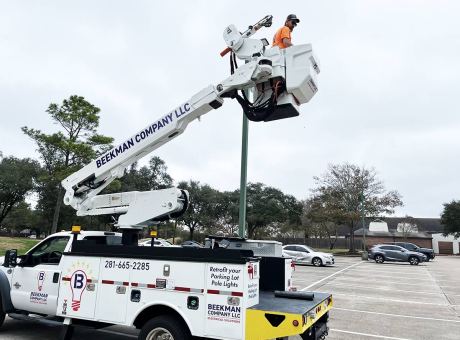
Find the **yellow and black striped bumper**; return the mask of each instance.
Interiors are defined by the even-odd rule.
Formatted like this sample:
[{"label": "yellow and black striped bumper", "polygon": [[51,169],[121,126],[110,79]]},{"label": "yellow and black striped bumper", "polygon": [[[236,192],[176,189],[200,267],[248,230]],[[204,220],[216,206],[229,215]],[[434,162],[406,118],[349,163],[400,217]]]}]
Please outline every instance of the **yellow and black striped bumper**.
[{"label": "yellow and black striped bumper", "polygon": [[[302,334],[308,330],[322,317],[331,310],[333,303],[331,294],[315,293],[315,297],[313,301],[309,301],[274,297],[273,294],[261,294],[260,303],[246,311],[246,325],[245,340],[265,340]],[[271,301],[263,301],[269,299]]]}]

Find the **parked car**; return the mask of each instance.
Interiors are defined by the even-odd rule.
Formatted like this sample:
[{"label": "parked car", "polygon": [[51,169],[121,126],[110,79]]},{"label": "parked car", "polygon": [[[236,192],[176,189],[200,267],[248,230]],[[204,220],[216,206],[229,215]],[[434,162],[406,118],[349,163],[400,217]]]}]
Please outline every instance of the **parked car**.
[{"label": "parked car", "polygon": [[427,256],[427,260],[433,259],[435,258],[435,254],[433,249],[428,248],[424,248],[420,247],[415,244],[406,242],[395,242],[391,244],[394,244],[400,246],[410,251],[421,253]]},{"label": "parked car", "polygon": [[418,252],[410,251],[402,247],[395,245],[379,244],[372,247],[368,252],[368,256],[370,259],[374,259],[376,263],[382,263],[385,261],[404,262],[408,262],[412,265],[417,265],[421,262],[427,261],[427,256],[423,254]]},{"label": "parked car", "polygon": [[204,247],[201,243],[191,240],[186,240],[188,241],[184,241],[181,245],[183,247],[202,248]]},{"label": "parked car", "polygon": [[292,257],[295,264],[311,264],[318,267],[328,265],[333,265],[335,262],[334,256],[331,254],[320,252],[318,252],[312,248],[305,245],[284,245],[283,248],[283,257]]},{"label": "parked car", "polygon": [[[164,239],[159,238],[155,238],[154,242],[154,246],[157,247],[175,247],[173,244],[168,241]],[[144,240],[140,240],[138,243],[139,246],[151,246],[151,239],[142,239]]]}]

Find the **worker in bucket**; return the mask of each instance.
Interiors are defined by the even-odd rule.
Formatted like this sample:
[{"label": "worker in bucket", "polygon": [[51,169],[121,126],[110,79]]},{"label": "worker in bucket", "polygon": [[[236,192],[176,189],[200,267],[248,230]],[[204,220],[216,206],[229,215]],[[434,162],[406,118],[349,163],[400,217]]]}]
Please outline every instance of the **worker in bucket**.
[{"label": "worker in bucket", "polygon": [[300,22],[300,21],[295,14],[291,14],[287,16],[284,26],[279,29],[278,30],[274,36],[273,41],[273,45],[271,46],[277,46],[281,49],[283,49],[292,46],[291,33],[296,25]]}]

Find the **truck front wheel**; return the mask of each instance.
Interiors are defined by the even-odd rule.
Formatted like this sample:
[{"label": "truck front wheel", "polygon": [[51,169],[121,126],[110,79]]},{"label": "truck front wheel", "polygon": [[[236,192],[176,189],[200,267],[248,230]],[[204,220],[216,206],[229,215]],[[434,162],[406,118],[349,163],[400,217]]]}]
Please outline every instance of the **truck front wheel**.
[{"label": "truck front wheel", "polygon": [[191,339],[191,335],[186,325],[175,317],[167,315],[161,315],[153,318],[146,322],[139,333],[138,340],[187,340]]}]

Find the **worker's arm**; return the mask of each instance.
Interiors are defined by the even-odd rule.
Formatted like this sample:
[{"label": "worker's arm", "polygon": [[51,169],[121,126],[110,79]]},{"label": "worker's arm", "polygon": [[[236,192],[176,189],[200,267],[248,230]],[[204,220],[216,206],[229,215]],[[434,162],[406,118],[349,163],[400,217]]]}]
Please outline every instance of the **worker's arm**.
[{"label": "worker's arm", "polygon": [[287,38],[283,38],[283,40],[282,40],[284,45],[287,47],[289,47],[293,45],[291,42],[291,39]]}]

